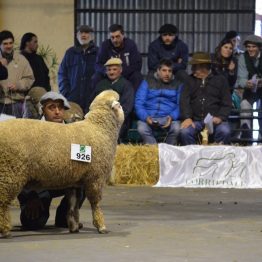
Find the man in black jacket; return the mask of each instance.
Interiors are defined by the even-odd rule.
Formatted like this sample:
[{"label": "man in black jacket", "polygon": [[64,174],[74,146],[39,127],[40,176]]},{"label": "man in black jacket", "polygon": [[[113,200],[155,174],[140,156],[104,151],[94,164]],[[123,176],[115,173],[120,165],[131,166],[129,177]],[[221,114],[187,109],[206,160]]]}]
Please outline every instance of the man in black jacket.
[{"label": "man in black jacket", "polygon": [[[227,80],[223,75],[213,75],[211,72],[211,61],[209,53],[198,52],[193,55],[191,62],[193,75],[189,76],[184,73],[183,77],[186,85],[181,95],[180,104],[181,120],[183,121],[181,125],[180,138],[182,145],[196,144],[196,135],[205,128],[204,120],[208,113],[211,114],[214,127],[214,141],[217,143],[230,144],[230,128],[227,120],[231,110],[231,95]],[[181,79],[182,72],[180,76]]]}]

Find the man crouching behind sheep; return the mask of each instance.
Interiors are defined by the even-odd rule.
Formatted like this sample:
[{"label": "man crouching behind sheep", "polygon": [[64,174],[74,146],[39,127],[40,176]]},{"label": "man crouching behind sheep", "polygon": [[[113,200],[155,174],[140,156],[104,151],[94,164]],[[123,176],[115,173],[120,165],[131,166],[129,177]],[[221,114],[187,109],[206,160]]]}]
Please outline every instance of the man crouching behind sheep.
[{"label": "man crouching behind sheep", "polygon": [[[102,189],[111,172],[116,149],[119,130],[124,120],[124,116],[123,111],[118,101],[120,97],[115,91],[104,91],[95,98],[91,105],[85,120],[67,125],[57,125],[56,123],[25,119],[18,119],[5,121],[0,123],[0,190],[1,194],[0,199],[0,231],[4,237],[9,237],[11,228],[9,213],[9,206],[12,200],[17,196],[24,186],[29,185],[34,186],[34,189],[44,188],[47,189],[59,189],[79,186],[84,185],[86,195],[91,205],[94,225],[97,229],[99,233],[106,233],[106,228],[104,222],[103,214],[99,206],[99,203],[102,197]],[[91,162],[89,163],[71,160],[71,144],[85,145],[91,147]],[[68,216],[68,223],[70,232],[78,232],[78,215],[79,210],[72,199]]]}]

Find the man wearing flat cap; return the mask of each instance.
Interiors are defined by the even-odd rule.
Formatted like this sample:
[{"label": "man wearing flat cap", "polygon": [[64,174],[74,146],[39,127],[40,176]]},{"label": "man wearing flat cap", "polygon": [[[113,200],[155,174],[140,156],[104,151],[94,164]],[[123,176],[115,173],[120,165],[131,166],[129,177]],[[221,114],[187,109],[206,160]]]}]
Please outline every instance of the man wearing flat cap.
[{"label": "man wearing flat cap", "polygon": [[[20,218],[21,222],[23,228],[27,230],[35,230],[42,229],[46,224],[50,215],[49,212],[50,205],[53,198],[58,197],[64,196],[66,194],[66,190],[46,190],[36,191],[29,188],[25,187],[22,191],[18,196],[19,201],[21,210]],[[64,111],[70,109],[70,105],[66,98],[62,95],[55,92],[51,91],[44,94],[40,99],[40,103],[42,114],[41,120],[60,124],[64,123]],[[69,205],[66,196],[61,201],[57,209],[55,219],[55,226],[60,227],[67,227],[67,221],[66,217],[68,210]],[[84,200],[85,196],[82,189],[77,189],[79,194],[81,196],[80,207]]]},{"label": "man wearing flat cap", "polygon": [[194,53],[191,61],[189,62],[192,66],[192,75],[188,76],[185,72],[180,71],[179,74],[184,74],[185,87],[182,92],[180,102],[181,121],[182,121],[180,132],[180,140],[182,145],[196,144],[196,136],[204,129],[205,125],[204,120],[209,113],[210,113],[214,129],[213,134],[214,142],[226,144],[230,144],[230,140],[231,134],[229,125],[227,121],[231,110],[231,96],[228,81],[222,74],[213,75],[211,71],[211,58],[208,53],[200,52]]},{"label": "man wearing flat cap", "polygon": [[[246,49],[245,53],[240,56],[238,62],[237,85],[244,89],[243,99],[240,105],[241,109],[246,111],[251,110],[255,102],[262,99],[262,52],[261,54],[262,46],[262,38],[256,35],[248,35],[244,41],[244,45]],[[242,133],[242,138],[252,138],[251,123],[250,119],[241,119],[241,128],[245,129]],[[241,117],[246,117],[248,118],[252,116],[252,113],[244,112],[246,113],[241,113]],[[259,122],[260,136],[262,132],[262,123],[259,119]]]},{"label": "man wearing flat cap", "polygon": [[95,93],[94,91],[93,100],[100,92],[111,89],[115,91],[119,94],[120,98],[119,100],[124,112],[125,116],[125,120],[121,128],[119,135],[119,142],[124,141],[126,138],[128,130],[130,123],[130,115],[132,111],[134,102],[134,92],[132,84],[126,79],[122,75],[122,60],[118,58],[110,58],[104,65],[106,69],[106,73],[107,77],[103,80],[99,81],[95,88]]},{"label": "man wearing flat cap", "polygon": [[160,60],[164,58],[167,59],[171,59],[173,63],[173,73],[175,74],[177,71],[182,69],[185,70],[188,62],[188,47],[183,41],[178,38],[178,30],[176,26],[172,24],[165,24],[160,27],[159,32],[160,36],[157,39],[150,43],[148,51],[148,66],[149,72],[155,72],[159,64]]},{"label": "man wearing flat cap", "polygon": [[93,29],[86,25],[81,25],[77,30],[77,39],[79,44],[67,50],[59,68],[58,75],[59,92],[69,100],[78,104],[79,104],[84,112],[88,111],[90,103],[90,98],[92,91],[91,79],[95,71],[95,61],[97,53],[97,48],[93,40]]}]

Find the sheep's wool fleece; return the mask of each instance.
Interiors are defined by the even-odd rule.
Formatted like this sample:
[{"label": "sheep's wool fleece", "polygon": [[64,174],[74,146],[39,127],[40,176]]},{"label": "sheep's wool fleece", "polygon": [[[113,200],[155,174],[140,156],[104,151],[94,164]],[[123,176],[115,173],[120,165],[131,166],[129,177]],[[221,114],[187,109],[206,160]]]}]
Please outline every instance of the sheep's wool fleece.
[{"label": "sheep's wool fleece", "polygon": [[[42,188],[64,188],[85,181],[96,181],[98,187],[100,188],[111,172],[115,153],[118,134],[119,129],[122,123],[119,122],[108,103],[102,104],[102,99],[96,101],[91,105],[92,109],[88,114],[86,120],[66,125],[43,121],[24,119],[18,119],[2,122],[0,124],[0,130],[1,134],[0,143],[0,184],[13,184],[13,190],[16,191],[23,185],[29,181],[33,181]],[[92,159],[91,163],[75,161],[70,159],[71,149],[71,143],[91,146],[92,154]],[[119,96],[112,96],[111,92],[112,101]],[[10,187],[6,187],[7,191],[10,191]]]}]

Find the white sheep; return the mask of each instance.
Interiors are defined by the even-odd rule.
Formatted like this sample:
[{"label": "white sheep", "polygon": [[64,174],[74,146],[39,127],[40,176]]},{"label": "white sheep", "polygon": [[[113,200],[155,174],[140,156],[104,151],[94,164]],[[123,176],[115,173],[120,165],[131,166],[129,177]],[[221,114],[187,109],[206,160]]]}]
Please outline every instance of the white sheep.
[{"label": "white sheep", "polygon": [[[84,186],[86,195],[91,205],[94,225],[101,234],[106,232],[103,215],[99,206],[99,203],[102,197],[102,189],[111,172],[116,149],[119,130],[124,120],[123,110],[118,102],[119,96],[115,91],[104,91],[95,98],[90,107],[90,111],[86,116],[86,120],[65,125],[44,121],[25,119],[19,119],[11,120],[0,123],[0,190],[1,194],[0,199],[0,231],[3,237],[9,237],[11,228],[9,213],[9,206],[11,202],[17,196],[24,186],[34,185],[34,189],[38,188],[51,189],[58,189],[81,186]],[[70,159],[71,149],[71,143],[76,144],[91,146],[91,163],[80,162]],[[78,232],[78,208],[71,206],[68,216],[68,223],[70,232]],[[71,199],[71,205],[76,203]]]}]

